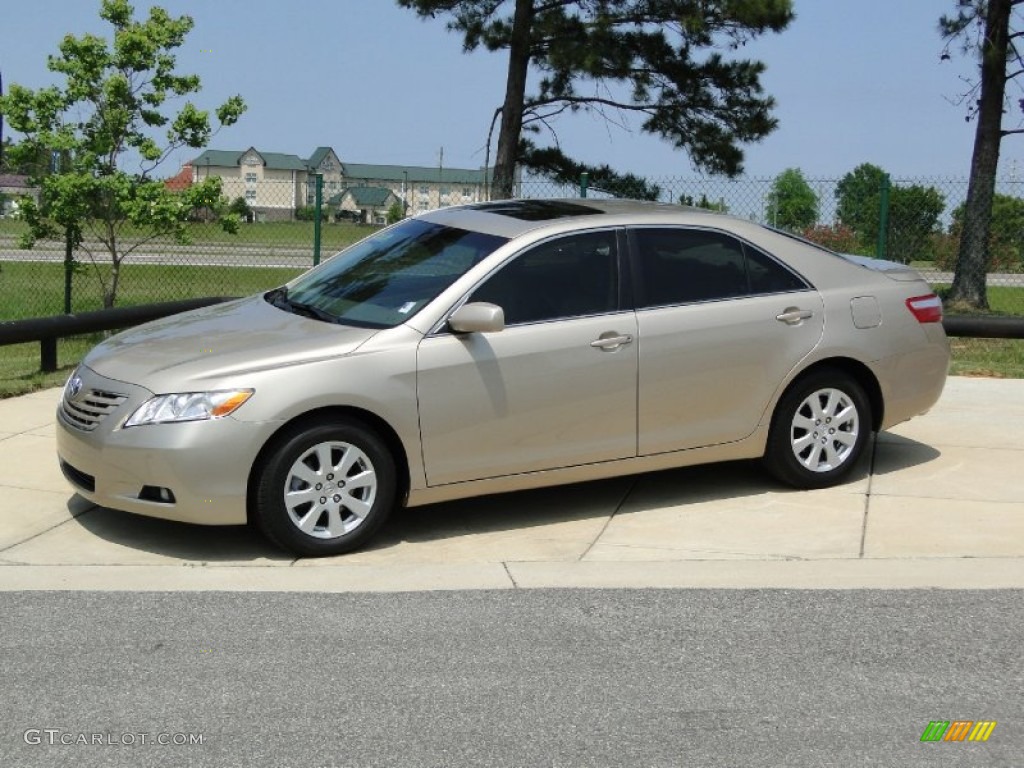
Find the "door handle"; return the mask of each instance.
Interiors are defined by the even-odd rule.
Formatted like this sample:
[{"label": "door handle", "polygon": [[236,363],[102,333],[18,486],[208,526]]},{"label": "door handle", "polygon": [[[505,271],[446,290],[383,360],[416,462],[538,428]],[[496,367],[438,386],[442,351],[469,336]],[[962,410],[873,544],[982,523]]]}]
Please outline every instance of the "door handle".
[{"label": "door handle", "polygon": [[601,335],[597,340],[590,342],[590,346],[605,351],[613,351],[624,345],[631,343],[634,338],[628,334],[618,334],[614,332],[608,332]]},{"label": "door handle", "polygon": [[776,320],[791,325],[798,325],[804,320],[808,319],[813,316],[812,310],[803,310],[796,307],[788,307],[784,312],[776,316]]}]

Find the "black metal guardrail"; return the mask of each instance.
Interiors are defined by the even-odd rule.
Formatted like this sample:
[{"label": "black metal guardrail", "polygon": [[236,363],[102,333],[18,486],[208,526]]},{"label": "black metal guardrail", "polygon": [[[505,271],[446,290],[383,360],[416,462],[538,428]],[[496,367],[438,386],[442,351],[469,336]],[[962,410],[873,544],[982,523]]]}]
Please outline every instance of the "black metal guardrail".
[{"label": "black metal guardrail", "polygon": [[[229,301],[238,297],[206,297],[193,299],[72,314],[0,322],[0,346],[28,342],[39,341],[42,372],[51,372],[57,370],[57,354],[56,343],[59,338],[87,333],[125,328],[186,311]],[[942,322],[947,335],[956,337],[1024,339],[1024,317],[986,316],[946,316]]]},{"label": "black metal guardrail", "polygon": [[943,320],[943,325],[947,335],[955,337],[1024,339],[1024,317],[990,316],[946,316]]},{"label": "black metal guardrail", "polygon": [[65,337],[88,333],[126,328],[164,317],[232,300],[236,297],[204,297],[185,300],[61,315],[0,322],[0,346],[36,341],[40,341],[40,363],[42,372],[52,372],[57,370],[57,339]]}]

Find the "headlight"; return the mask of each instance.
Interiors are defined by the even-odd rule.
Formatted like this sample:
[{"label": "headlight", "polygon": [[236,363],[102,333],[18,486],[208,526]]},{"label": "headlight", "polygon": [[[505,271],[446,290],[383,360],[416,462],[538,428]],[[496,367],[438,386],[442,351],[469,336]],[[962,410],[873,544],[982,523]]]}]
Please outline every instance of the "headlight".
[{"label": "headlight", "polygon": [[153,397],[138,408],[124,424],[124,428],[142,425],[214,419],[229,415],[249,399],[254,392],[251,388],[238,390],[170,394]]}]

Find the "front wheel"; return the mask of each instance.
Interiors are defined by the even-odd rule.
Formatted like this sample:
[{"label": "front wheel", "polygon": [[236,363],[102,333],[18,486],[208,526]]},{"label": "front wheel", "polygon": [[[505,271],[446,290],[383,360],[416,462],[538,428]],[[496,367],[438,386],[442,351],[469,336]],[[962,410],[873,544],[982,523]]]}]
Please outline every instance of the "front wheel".
[{"label": "front wheel", "polygon": [[853,469],[863,452],[871,430],[872,420],[869,402],[861,385],[849,375],[841,371],[828,369],[815,372],[796,382],[781,398],[774,413],[764,458],[765,466],[780,480],[796,487],[808,489],[828,487],[837,484]]},{"label": "front wheel", "polygon": [[282,548],[301,556],[321,556],[342,554],[361,546],[379,529],[389,514],[395,501],[396,472],[393,458],[385,445],[375,433],[361,424],[347,421],[334,422],[293,429],[279,438],[261,467],[255,490],[254,518],[258,526],[268,538]]}]

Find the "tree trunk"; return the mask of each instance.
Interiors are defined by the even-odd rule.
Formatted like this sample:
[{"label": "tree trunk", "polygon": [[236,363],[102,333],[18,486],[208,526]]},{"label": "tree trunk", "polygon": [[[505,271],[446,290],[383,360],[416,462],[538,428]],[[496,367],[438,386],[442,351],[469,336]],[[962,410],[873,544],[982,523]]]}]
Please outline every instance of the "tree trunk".
[{"label": "tree trunk", "polygon": [[987,278],[992,207],[1001,141],[1001,125],[1004,102],[1010,14],[1013,0],[989,0],[986,13],[985,34],[982,51],[980,100],[963,228],[953,283],[948,299],[950,303],[977,309],[987,309]]},{"label": "tree trunk", "polygon": [[534,11],[534,0],[516,0],[514,18],[509,50],[509,59],[505,98],[503,106],[495,165],[492,198],[505,199],[512,197],[519,142],[522,126],[527,74],[531,56],[530,45]]}]

